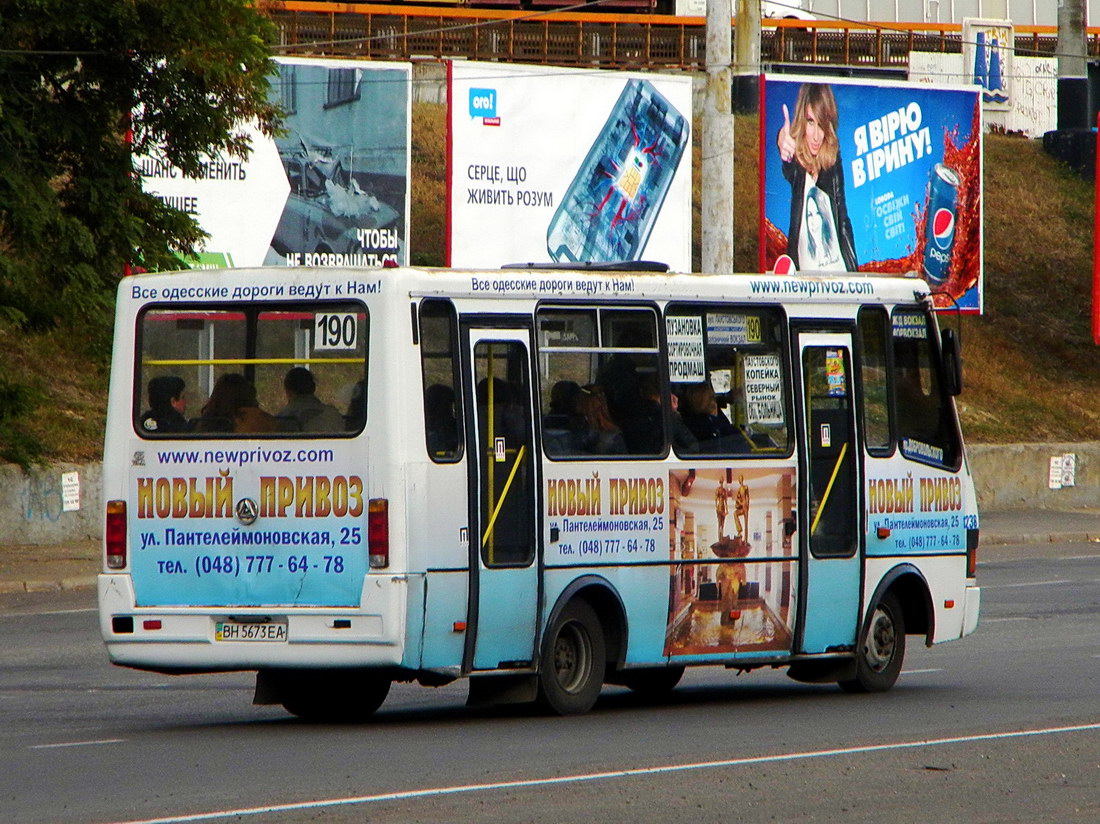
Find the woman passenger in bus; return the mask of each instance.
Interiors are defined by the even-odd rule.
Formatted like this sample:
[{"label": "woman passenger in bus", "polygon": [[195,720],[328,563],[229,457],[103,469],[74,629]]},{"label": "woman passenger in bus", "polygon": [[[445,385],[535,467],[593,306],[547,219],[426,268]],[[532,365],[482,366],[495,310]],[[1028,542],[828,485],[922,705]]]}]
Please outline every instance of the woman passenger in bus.
[{"label": "woman passenger in bus", "polygon": [[183,379],[177,376],[159,376],[151,379],[148,385],[149,410],[141,415],[141,428],[147,432],[156,434],[186,432],[190,430],[191,426],[183,414],[186,410],[185,383]]},{"label": "woman passenger in bus", "polygon": [[259,408],[255,386],[245,376],[238,373],[226,373],[217,380],[207,402],[202,409],[197,428],[201,431],[230,431],[238,433],[265,433],[278,431],[277,418]]},{"label": "woman passenger in bus", "polygon": [[583,419],[585,428],[579,435],[578,444],[583,452],[591,454],[627,454],[627,447],[621,431],[612,420],[603,387],[597,384],[588,384],[582,388],[577,400],[577,411]]}]

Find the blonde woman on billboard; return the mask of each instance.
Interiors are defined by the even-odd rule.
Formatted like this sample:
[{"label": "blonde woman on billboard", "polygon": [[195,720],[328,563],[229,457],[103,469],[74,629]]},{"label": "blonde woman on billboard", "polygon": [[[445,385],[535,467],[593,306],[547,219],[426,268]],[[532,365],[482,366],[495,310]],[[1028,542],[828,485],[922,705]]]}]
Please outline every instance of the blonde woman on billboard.
[{"label": "blonde woman on billboard", "polygon": [[[836,100],[830,87],[825,84],[806,83],[801,86],[796,100],[793,119],[787,106],[783,104],[783,125],[777,134],[777,147],[783,164],[782,171],[792,190],[787,252],[798,269],[808,271],[818,268],[825,261],[806,256],[808,242],[802,238],[807,210],[817,210],[836,229],[835,236],[844,270],[857,271],[858,267],[851,223],[846,210],[843,169],[837,132],[838,114]],[[809,206],[809,198],[817,194],[813,206]]]}]

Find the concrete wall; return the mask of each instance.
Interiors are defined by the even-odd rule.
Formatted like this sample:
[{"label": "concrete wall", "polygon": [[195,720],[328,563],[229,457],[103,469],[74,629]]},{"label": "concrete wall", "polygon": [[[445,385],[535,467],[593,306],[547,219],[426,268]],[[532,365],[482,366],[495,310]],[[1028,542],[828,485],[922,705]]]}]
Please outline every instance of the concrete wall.
[{"label": "concrete wall", "polygon": [[[970,445],[968,455],[976,483],[980,507],[985,510],[1064,509],[1100,508],[1100,442],[1052,444]],[[101,470],[100,464],[78,465],[63,464],[26,473],[11,465],[0,466],[0,548],[15,545],[46,545],[100,538],[102,531]],[[1050,465],[1052,457],[1062,458],[1067,455],[1074,456],[1075,470],[1074,485],[1050,489]],[[79,510],[64,511],[62,474],[76,471],[80,489]]]},{"label": "concrete wall", "polygon": [[[101,468],[99,464],[79,465],[61,464],[24,473],[19,467],[0,464],[0,547],[22,544],[44,545],[98,538],[102,533]],[[71,476],[69,488],[70,496],[69,505],[79,505],[77,509],[65,509],[63,477],[66,473],[76,473],[79,495],[79,501],[72,498]]]},{"label": "concrete wall", "polygon": [[[977,488],[980,507],[989,510],[1037,509],[1075,509],[1100,507],[1100,442],[1038,444],[1028,443],[1000,445],[970,445],[967,450]],[[1051,458],[1074,455],[1075,470],[1074,485],[1050,489]]]}]

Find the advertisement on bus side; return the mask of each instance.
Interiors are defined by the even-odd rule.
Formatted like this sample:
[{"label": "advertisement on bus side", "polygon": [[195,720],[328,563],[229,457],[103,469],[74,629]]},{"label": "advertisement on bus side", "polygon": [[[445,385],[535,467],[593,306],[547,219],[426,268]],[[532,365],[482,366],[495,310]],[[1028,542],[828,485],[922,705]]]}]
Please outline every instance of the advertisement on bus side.
[{"label": "advertisement on bus side", "polygon": [[662,647],[665,656],[698,656],[790,650],[792,644],[795,609],[797,543],[796,520],[796,474],[794,466],[743,467],[679,469],[656,475],[634,472],[557,473],[546,481],[546,520],[552,537],[547,556],[548,565],[668,564],[668,586],[660,591],[669,603]]}]

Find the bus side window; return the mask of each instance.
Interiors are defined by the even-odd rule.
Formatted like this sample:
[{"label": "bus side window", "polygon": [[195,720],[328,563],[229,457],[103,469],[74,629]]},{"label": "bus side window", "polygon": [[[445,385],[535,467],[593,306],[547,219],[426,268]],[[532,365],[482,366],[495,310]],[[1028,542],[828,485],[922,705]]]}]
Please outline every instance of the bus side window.
[{"label": "bus side window", "polygon": [[454,309],[450,301],[428,299],[421,304],[419,316],[420,343],[424,400],[424,415],[427,451],[432,460],[438,462],[453,462],[461,457],[462,434],[460,418],[456,413],[458,396],[457,323]]},{"label": "bus side window", "polygon": [[664,417],[660,404],[645,393],[645,386],[660,385],[657,313],[650,307],[627,308],[554,306],[539,309],[537,320],[543,451],[552,458],[569,458],[601,455],[657,457],[667,451]]},{"label": "bus side window", "polygon": [[779,308],[726,305],[671,305],[666,315],[667,355],[673,393],[680,399],[679,415],[673,414],[674,431],[682,425],[685,438],[674,437],[677,453],[719,457],[786,454],[791,446],[788,419],[789,377],[785,353],[785,318]]},{"label": "bus side window", "polygon": [[955,469],[961,460],[960,437],[953,406],[943,388],[933,320],[924,308],[896,307],[892,317],[892,373],[897,431],[903,454],[909,459]]},{"label": "bus side window", "polygon": [[859,351],[863,437],[868,452],[875,455],[885,455],[890,453],[893,447],[890,426],[889,409],[887,331],[888,315],[883,307],[863,307],[858,315],[859,337]]}]

